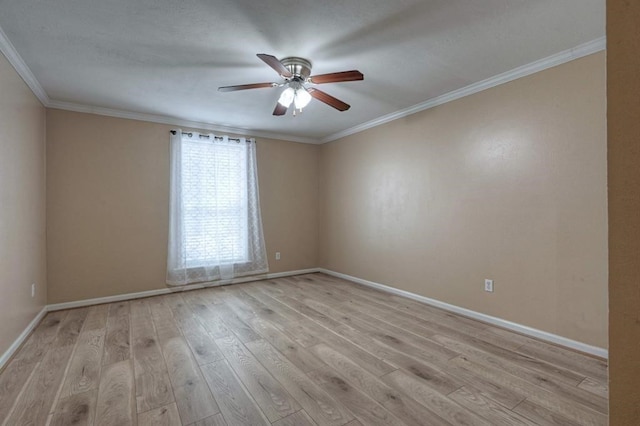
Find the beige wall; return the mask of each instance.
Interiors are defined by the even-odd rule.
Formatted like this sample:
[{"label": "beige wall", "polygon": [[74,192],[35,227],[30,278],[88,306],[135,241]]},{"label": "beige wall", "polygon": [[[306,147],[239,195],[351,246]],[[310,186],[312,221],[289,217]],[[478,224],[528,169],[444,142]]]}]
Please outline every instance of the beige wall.
[{"label": "beige wall", "polygon": [[[166,254],[168,218],[169,152],[169,131],[173,126],[57,110],[47,110],[47,208],[49,303],[54,303],[165,288]],[[317,146],[259,138],[257,152],[263,224],[271,272],[294,270],[317,266]],[[274,261],[275,251],[281,251],[282,260]]]},{"label": "beige wall", "polygon": [[[271,273],[320,266],[389,285],[598,346],[607,347],[607,265],[604,53],[596,54],[322,146],[258,139],[261,204]],[[47,207],[49,303],[53,303],[164,288],[168,193],[168,131],[172,126],[56,110],[47,111]],[[483,278],[495,279],[496,293],[489,294],[482,291]],[[275,251],[282,252],[282,261],[274,261]]]},{"label": "beige wall", "polygon": [[640,418],[640,320],[640,79],[640,56],[640,33],[637,26],[640,21],[640,1],[607,0],[607,50],[608,156],[609,216],[609,274],[610,404],[610,425],[637,425]]},{"label": "beige wall", "polygon": [[[605,83],[605,54],[598,53],[321,146],[320,155],[320,266],[415,293],[601,347],[607,347],[607,233]],[[495,279],[495,293],[483,292],[484,278]]]},{"label": "beige wall", "polygon": [[[33,319],[46,303],[45,214],[45,112],[44,108],[0,52],[0,337],[0,356],[4,353]],[[37,284],[35,299],[31,297],[31,283]]]}]

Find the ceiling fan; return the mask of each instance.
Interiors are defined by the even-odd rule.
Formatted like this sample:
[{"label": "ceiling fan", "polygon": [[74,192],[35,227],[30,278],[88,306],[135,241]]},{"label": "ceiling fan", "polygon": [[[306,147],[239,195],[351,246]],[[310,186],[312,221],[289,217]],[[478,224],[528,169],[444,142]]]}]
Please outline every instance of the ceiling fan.
[{"label": "ceiling fan", "polygon": [[350,105],[324,92],[313,87],[307,87],[307,85],[364,80],[363,74],[356,70],[339,72],[310,76],[312,65],[308,60],[297,57],[289,57],[279,60],[274,56],[266,54],[256,54],[259,58],[276,71],[284,79],[283,83],[269,82],[219,87],[218,91],[225,92],[260,88],[287,87],[282,93],[272,115],[279,116],[285,115],[289,107],[294,104],[293,115],[296,109],[300,111],[314,98],[340,111],[345,111],[349,109]]}]

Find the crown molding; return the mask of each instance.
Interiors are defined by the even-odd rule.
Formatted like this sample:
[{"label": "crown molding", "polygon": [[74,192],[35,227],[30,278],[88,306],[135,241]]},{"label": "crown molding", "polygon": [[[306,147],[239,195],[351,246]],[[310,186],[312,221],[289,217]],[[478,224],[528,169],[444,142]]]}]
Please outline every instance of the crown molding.
[{"label": "crown molding", "polygon": [[319,143],[327,143],[405,117],[479,92],[568,62],[606,49],[606,37],[601,37],[569,49],[511,70],[436,97],[410,107],[388,114],[367,122],[333,134],[321,139]]},{"label": "crown molding", "polygon": [[0,26],[0,51],[2,52],[9,62],[39,100],[45,107],[50,102],[49,98],[47,94],[16,50]]},{"label": "crown molding", "polygon": [[99,107],[62,101],[52,100],[46,106],[50,108],[120,118],[142,121],[164,124],[175,126],[182,126],[195,129],[208,130],[241,135],[249,137],[258,137],[283,140],[302,143],[315,144],[319,143],[318,139],[301,137],[285,134],[260,131],[255,131],[249,128],[237,128],[217,125],[210,123],[193,121],[166,116]]},{"label": "crown molding", "polygon": [[606,38],[602,37],[487,79],[447,93],[418,104],[377,118],[322,138],[316,138],[297,136],[286,134],[261,131],[256,131],[249,128],[237,128],[218,125],[211,123],[192,121],[169,116],[151,114],[93,106],[57,100],[51,100],[6,35],[0,26],[0,50],[21,77],[44,106],[50,108],[142,121],[243,135],[247,136],[269,138],[309,144],[321,144],[329,142],[429,109],[479,92],[562,64],[606,49]]}]

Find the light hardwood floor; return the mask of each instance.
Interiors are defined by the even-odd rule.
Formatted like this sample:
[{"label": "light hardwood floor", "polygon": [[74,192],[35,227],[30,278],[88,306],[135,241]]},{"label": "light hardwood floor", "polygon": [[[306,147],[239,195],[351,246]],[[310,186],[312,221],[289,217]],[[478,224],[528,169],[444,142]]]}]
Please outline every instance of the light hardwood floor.
[{"label": "light hardwood floor", "polygon": [[0,418],[4,425],[248,425],[271,424],[275,426],[334,425],[607,425],[607,366],[604,361],[395,296],[321,274],[308,275],[193,291],[49,313],[0,375]]}]

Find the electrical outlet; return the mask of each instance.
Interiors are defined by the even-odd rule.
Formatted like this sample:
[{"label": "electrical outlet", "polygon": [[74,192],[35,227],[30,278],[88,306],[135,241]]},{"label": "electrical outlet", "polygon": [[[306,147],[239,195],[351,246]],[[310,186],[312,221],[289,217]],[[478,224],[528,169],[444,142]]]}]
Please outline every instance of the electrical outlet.
[{"label": "electrical outlet", "polygon": [[35,289],[36,285],[37,284],[33,283],[31,285],[31,296],[32,298],[35,297]]},{"label": "electrical outlet", "polygon": [[275,254],[275,258],[278,262],[281,258],[281,256],[280,252],[276,252]]},{"label": "electrical outlet", "polygon": [[493,292],[494,290],[493,284],[494,284],[493,280],[487,279],[485,279],[484,290],[487,292]]}]

